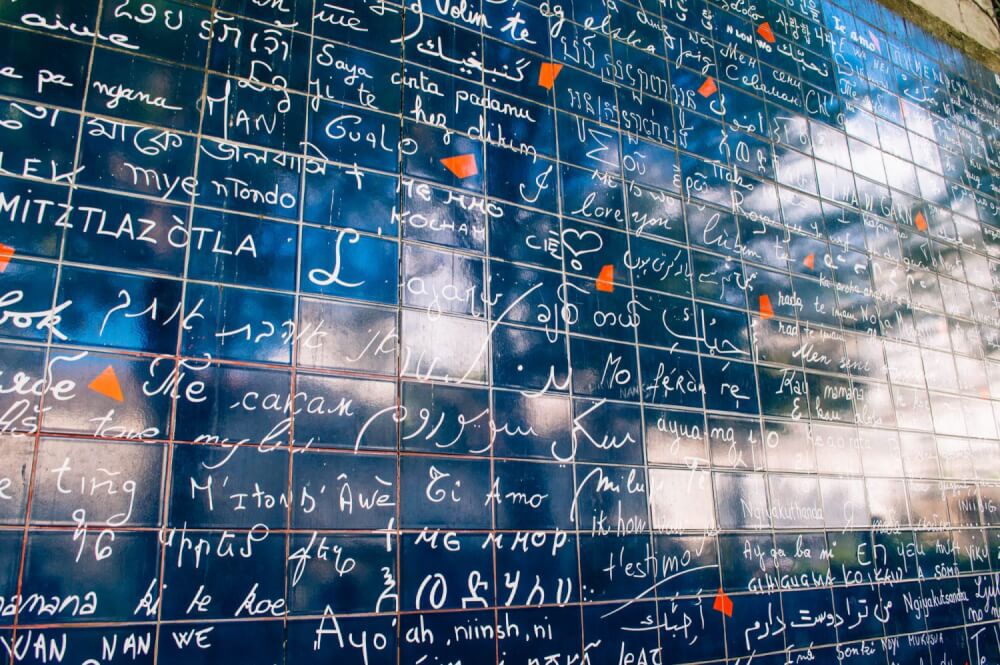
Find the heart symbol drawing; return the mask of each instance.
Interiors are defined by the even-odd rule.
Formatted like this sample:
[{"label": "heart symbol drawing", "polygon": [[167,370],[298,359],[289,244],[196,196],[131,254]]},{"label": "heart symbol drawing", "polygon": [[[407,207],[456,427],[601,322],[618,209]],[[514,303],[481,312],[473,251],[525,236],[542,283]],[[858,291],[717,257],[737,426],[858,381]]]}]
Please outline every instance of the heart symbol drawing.
[{"label": "heart symbol drawing", "polygon": [[[582,232],[574,228],[567,228],[562,231],[561,238],[563,246],[571,253],[570,264],[574,271],[581,271],[583,266],[578,257],[591,253],[597,252],[601,250],[603,246],[603,239],[597,232],[590,230],[586,230]],[[576,247],[570,241],[568,236],[575,236]],[[587,239],[592,236],[596,240],[596,244],[592,241]]]}]

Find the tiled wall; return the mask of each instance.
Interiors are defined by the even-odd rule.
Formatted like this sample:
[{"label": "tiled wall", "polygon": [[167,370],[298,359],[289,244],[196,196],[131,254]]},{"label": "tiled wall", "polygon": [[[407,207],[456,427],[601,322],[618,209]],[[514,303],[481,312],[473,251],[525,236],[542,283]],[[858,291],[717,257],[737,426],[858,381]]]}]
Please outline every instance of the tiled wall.
[{"label": "tiled wall", "polygon": [[868,0],[416,0],[403,6],[386,0],[0,0],[0,663],[571,665],[849,663],[971,665],[1000,662],[1000,229],[996,77]]}]

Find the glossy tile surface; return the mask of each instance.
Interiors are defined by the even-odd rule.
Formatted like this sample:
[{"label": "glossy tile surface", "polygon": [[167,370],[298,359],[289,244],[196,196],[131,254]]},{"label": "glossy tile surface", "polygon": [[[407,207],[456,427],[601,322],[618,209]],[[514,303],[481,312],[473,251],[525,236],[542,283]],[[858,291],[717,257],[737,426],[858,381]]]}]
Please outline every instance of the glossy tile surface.
[{"label": "glossy tile surface", "polygon": [[0,0],[0,663],[484,664],[969,664],[1000,663],[1000,78],[869,0],[42,0]]}]

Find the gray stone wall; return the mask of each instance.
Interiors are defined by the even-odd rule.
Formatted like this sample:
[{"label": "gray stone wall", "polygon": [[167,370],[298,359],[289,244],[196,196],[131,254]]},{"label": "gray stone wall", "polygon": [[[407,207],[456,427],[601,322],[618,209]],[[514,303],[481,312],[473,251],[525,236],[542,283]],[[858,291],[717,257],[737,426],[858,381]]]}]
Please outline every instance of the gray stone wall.
[{"label": "gray stone wall", "polygon": [[1000,31],[995,20],[991,0],[880,0],[887,6],[939,37],[982,61],[1000,73]]},{"label": "gray stone wall", "polygon": [[975,40],[992,50],[1000,50],[1000,32],[994,19],[992,6],[990,0],[912,0],[915,4],[964,33],[970,38]]}]

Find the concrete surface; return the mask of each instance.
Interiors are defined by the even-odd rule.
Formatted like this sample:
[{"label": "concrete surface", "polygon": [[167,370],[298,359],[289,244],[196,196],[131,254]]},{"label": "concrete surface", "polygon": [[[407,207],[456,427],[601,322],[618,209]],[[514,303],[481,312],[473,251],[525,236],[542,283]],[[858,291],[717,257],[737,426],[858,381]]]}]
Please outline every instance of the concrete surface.
[{"label": "concrete surface", "polygon": [[996,71],[1000,72],[1000,31],[994,18],[991,0],[880,0],[884,5],[920,26],[932,34],[979,60]]}]

